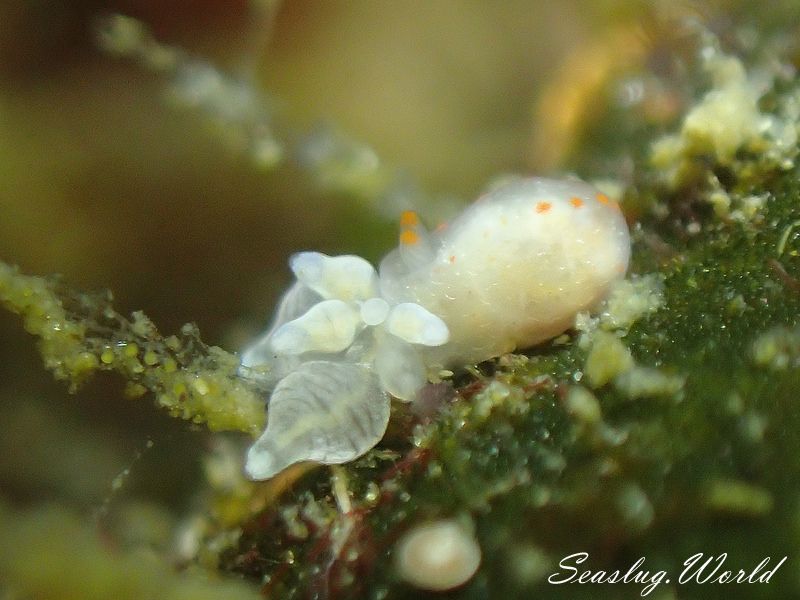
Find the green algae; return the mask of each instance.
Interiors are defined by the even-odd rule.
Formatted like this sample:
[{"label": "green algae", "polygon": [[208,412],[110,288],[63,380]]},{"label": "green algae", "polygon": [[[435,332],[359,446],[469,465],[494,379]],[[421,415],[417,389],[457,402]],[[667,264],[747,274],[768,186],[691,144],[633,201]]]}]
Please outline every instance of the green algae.
[{"label": "green algae", "polygon": [[789,327],[777,326],[758,336],[754,341],[752,347],[753,360],[756,364],[776,370],[786,369],[790,367],[796,367],[800,358],[800,329],[796,327]]},{"label": "green algae", "polygon": [[628,348],[615,335],[605,332],[598,332],[595,336],[591,349],[586,360],[585,371],[589,384],[593,387],[601,387],[617,376],[628,371],[633,367],[634,361]]},{"label": "green algae", "polygon": [[726,479],[717,479],[710,482],[704,499],[707,506],[712,510],[740,515],[762,516],[772,511],[774,502],[770,493],[763,489],[741,481]]},{"label": "green algae", "polygon": [[238,361],[235,356],[217,347],[205,346],[194,325],[184,325],[179,336],[164,337],[143,313],[137,312],[127,319],[112,309],[110,294],[85,294],[69,290],[55,279],[24,275],[15,268],[0,262],[0,301],[8,310],[21,316],[26,330],[38,338],[44,365],[56,378],[67,382],[73,392],[98,370],[116,371],[124,377],[129,395],[140,396],[148,391],[154,394],[157,403],[172,415],[206,425],[213,431],[234,430],[256,435],[262,429],[265,417],[262,396],[236,375]]}]

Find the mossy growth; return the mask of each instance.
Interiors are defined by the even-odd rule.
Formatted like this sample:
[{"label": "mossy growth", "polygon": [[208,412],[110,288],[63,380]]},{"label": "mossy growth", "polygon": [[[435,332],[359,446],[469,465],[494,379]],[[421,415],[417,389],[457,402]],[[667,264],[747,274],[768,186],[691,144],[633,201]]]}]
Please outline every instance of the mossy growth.
[{"label": "mossy growth", "polygon": [[255,435],[261,431],[265,418],[263,396],[249,384],[237,377],[238,359],[220,348],[204,345],[194,324],[185,325],[178,336],[163,337],[152,322],[141,312],[135,312],[129,320],[113,310],[110,293],[85,294],[69,289],[56,279],[24,275],[15,268],[0,262],[0,302],[9,310],[20,315],[28,332],[38,337],[45,366],[59,379],[67,382],[73,392],[98,370],[116,371],[126,379],[128,395],[138,397],[149,391],[154,394],[157,402],[174,416],[205,424],[212,430],[237,430]]}]

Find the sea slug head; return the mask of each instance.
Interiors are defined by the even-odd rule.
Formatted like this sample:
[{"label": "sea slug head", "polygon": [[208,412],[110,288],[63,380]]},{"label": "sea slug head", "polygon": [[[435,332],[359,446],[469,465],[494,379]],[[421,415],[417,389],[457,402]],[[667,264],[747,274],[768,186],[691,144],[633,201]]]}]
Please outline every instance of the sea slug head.
[{"label": "sea slug head", "polygon": [[378,295],[377,276],[373,267],[358,256],[330,257],[313,251],[293,255],[289,262],[297,280],[281,300],[272,327],[242,353],[241,376],[254,378],[271,389],[267,429],[248,451],[245,470],[252,479],[267,479],[294,463],[306,461],[334,464],[350,461],[367,452],[381,439],[389,421],[389,394],[410,402],[426,381],[425,365],[418,348],[443,345],[449,340],[449,330],[442,320],[417,304],[405,302],[392,305]]}]

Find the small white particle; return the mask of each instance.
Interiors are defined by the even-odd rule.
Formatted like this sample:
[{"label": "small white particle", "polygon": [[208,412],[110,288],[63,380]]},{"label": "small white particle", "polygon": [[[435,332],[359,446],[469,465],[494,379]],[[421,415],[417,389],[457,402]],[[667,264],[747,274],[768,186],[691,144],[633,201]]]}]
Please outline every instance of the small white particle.
[{"label": "small white particle", "polygon": [[476,540],[464,526],[455,520],[441,520],[414,527],[401,538],[396,547],[396,564],[399,574],[404,580],[418,588],[433,591],[445,591],[461,586],[471,579],[476,572],[481,562],[481,550]]}]

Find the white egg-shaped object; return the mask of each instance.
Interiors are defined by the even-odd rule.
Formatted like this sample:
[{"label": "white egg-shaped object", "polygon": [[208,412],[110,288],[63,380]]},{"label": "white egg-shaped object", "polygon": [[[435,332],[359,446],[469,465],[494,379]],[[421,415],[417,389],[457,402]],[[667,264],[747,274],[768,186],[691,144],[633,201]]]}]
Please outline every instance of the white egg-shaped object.
[{"label": "white egg-shaped object", "polygon": [[473,535],[460,523],[454,520],[446,519],[419,525],[406,532],[400,539],[395,548],[395,563],[398,573],[403,579],[417,588],[433,591],[446,591],[463,585],[471,579],[476,572],[481,562],[481,549]]}]

